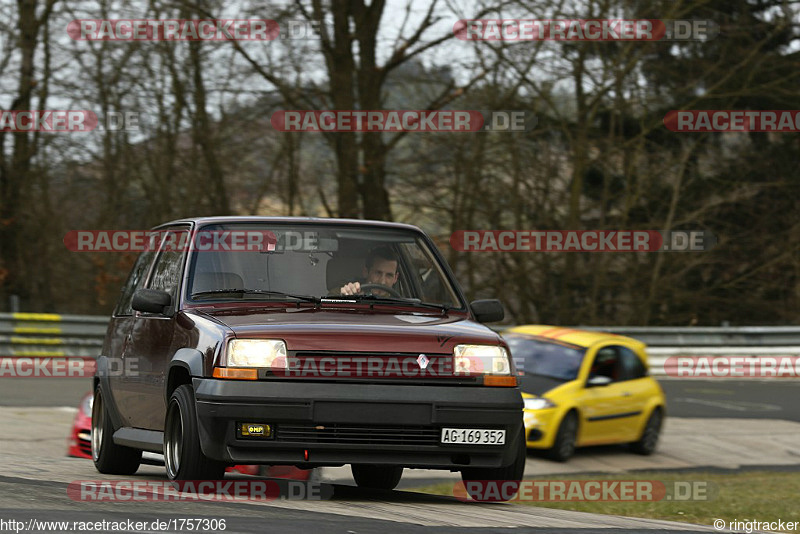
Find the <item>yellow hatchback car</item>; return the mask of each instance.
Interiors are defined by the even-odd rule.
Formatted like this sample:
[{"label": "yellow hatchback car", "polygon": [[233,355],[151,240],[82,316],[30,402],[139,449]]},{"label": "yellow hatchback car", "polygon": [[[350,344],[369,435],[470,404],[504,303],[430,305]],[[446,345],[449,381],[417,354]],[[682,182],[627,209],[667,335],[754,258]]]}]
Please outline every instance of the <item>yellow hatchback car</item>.
[{"label": "yellow hatchback car", "polygon": [[644,343],[628,337],[607,333],[541,325],[527,325],[506,330],[502,334],[509,346],[518,371],[525,404],[524,421],[528,448],[543,449],[554,460],[565,461],[573,455],[576,447],[619,443],[629,443],[634,452],[647,455],[655,450],[665,416],[665,396],[660,386],[648,373],[648,361]]}]

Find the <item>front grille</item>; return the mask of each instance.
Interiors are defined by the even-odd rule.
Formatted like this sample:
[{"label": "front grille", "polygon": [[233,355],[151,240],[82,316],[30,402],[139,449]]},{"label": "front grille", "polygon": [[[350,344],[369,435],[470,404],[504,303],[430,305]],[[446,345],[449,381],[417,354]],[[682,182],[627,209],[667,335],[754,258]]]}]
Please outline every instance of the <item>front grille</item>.
[{"label": "front grille", "polygon": [[308,443],[397,445],[439,445],[439,429],[428,426],[372,426],[345,424],[327,424],[323,425],[307,424],[278,424],[276,432],[276,440],[286,442],[303,442]]},{"label": "front grille", "polygon": [[[91,442],[89,439],[85,439],[78,437],[77,442],[79,448],[82,452],[86,454],[91,455]],[[91,435],[91,431],[87,429],[79,431],[79,433],[85,433]]]}]

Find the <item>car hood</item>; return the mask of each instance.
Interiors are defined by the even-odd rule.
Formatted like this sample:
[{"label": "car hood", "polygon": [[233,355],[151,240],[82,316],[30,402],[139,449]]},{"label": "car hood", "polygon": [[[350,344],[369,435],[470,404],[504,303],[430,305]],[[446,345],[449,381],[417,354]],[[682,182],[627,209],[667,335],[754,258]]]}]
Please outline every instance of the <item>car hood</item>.
[{"label": "car hood", "polygon": [[505,345],[499,335],[487,327],[467,319],[464,315],[452,314],[444,316],[439,315],[396,313],[364,313],[359,311],[304,308],[289,308],[278,311],[235,311],[205,310],[200,313],[230,328],[237,338],[279,338],[285,341],[289,350],[354,351],[452,353],[453,347],[459,343]]},{"label": "car hood", "polygon": [[521,390],[525,393],[529,394],[530,397],[543,395],[558,387],[568,383],[567,381],[545,376],[526,374],[521,376],[519,381]]}]

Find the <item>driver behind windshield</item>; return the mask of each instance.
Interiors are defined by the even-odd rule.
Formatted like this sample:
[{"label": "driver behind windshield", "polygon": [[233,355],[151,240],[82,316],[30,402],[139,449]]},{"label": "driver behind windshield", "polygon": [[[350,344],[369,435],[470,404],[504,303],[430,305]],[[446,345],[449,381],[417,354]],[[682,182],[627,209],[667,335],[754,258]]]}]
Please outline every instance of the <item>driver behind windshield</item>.
[{"label": "driver behind windshield", "polygon": [[[392,288],[398,280],[399,276],[398,269],[398,259],[394,252],[387,246],[379,246],[370,251],[365,260],[365,265],[362,272],[362,281],[356,281],[345,284],[340,290],[340,295],[355,295],[361,293],[361,284],[376,284]],[[374,289],[370,291],[375,295],[384,296],[389,296],[389,293],[384,290]]]}]

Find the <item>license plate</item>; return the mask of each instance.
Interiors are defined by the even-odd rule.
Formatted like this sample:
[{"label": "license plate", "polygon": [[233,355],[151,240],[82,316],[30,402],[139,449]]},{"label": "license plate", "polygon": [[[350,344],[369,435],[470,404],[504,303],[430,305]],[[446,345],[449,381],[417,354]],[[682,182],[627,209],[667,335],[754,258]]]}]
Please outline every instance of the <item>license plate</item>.
[{"label": "license plate", "polygon": [[472,429],[443,428],[441,436],[441,444],[463,444],[486,445],[504,445],[506,430]]}]

